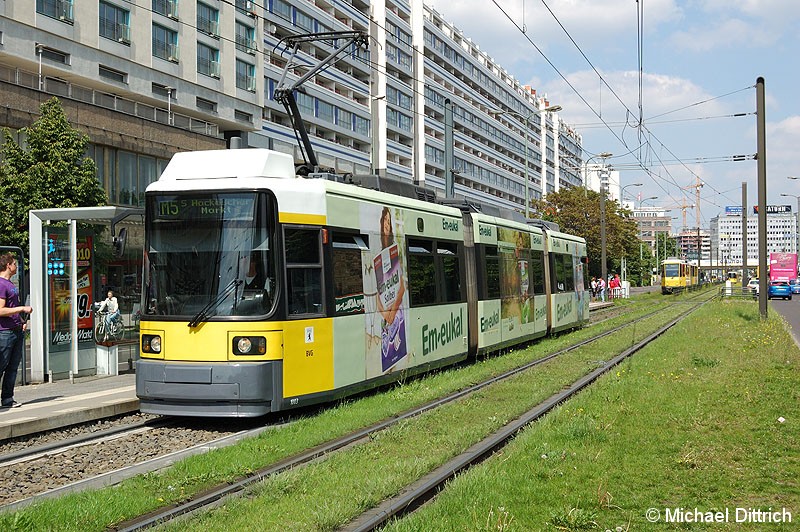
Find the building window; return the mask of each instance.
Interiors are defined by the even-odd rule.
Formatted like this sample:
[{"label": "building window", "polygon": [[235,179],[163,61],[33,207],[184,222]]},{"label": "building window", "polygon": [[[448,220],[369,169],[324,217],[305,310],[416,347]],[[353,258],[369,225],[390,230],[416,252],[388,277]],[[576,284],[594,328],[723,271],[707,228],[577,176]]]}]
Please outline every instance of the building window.
[{"label": "building window", "polygon": [[255,70],[255,66],[240,60],[236,60],[236,84],[237,88],[253,92],[255,92],[256,87]]},{"label": "building window", "polygon": [[291,20],[291,6],[284,0],[273,0],[271,8],[272,13],[279,16],[285,20]]},{"label": "building window", "polygon": [[215,78],[219,78],[219,51],[215,49],[198,42],[197,47],[197,69],[198,73]]},{"label": "building window", "polygon": [[152,27],[152,55],[159,58],[170,61],[178,62],[177,32],[154,23]]},{"label": "building window", "polygon": [[217,103],[213,101],[205,99],[200,97],[196,97],[196,105],[198,109],[206,112],[213,113],[217,113]]},{"label": "building window", "polygon": [[295,94],[297,106],[303,115],[314,115],[314,98],[306,93],[298,92]]},{"label": "building window", "polygon": [[256,50],[255,35],[255,29],[237,21],[236,24],[236,33],[235,37],[237,50],[243,51],[252,55],[254,55]]},{"label": "building window", "polygon": [[370,131],[370,121],[367,119],[359,116],[355,116],[355,132],[364,135],[369,135]]},{"label": "building window", "polygon": [[42,58],[46,59],[63,64],[68,65],[70,64],[70,54],[51,48],[45,47],[40,45],[38,48],[38,53]]},{"label": "building window", "polygon": [[130,12],[111,4],[101,1],[99,5],[99,36],[125,44],[130,44]]},{"label": "building window", "polygon": [[353,116],[351,112],[343,109],[337,109],[337,125],[345,129],[352,131],[353,129]]},{"label": "building window", "polygon": [[103,78],[121,83],[127,83],[127,73],[120,71],[101,65],[99,65],[99,76]]},{"label": "building window", "polygon": [[235,0],[235,6],[238,11],[246,14],[252,17],[256,17],[257,13],[256,9],[257,5],[254,1],[248,0]]},{"label": "building window", "polygon": [[237,120],[245,122],[252,123],[253,121],[253,114],[238,110],[234,110],[234,118]]},{"label": "building window", "polygon": [[334,106],[328,102],[318,101],[318,110],[317,115],[320,119],[330,123],[334,123]]},{"label": "building window", "polygon": [[153,95],[159,96],[165,98],[174,98],[176,94],[176,89],[168,86],[156,83],[151,83],[151,91]]},{"label": "building window", "polygon": [[175,19],[177,19],[178,0],[152,0],[152,8],[153,12]]},{"label": "building window", "polygon": [[219,10],[201,2],[198,2],[197,7],[197,30],[213,36],[219,36]]},{"label": "building window", "polygon": [[313,18],[298,10],[296,10],[295,23],[296,26],[309,32],[314,32],[314,20]]},{"label": "building window", "polygon": [[70,24],[74,22],[73,7],[73,0],[36,0],[36,12],[62,21]]}]

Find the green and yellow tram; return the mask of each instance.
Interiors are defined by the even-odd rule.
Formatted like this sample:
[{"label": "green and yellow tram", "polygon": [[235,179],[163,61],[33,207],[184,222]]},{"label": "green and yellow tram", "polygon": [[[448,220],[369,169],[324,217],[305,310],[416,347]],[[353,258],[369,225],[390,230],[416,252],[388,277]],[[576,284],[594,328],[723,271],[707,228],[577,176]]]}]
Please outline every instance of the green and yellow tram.
[{"label": "green and yellow tram", "polygon": [[142,412],[171,415],[247,417],[330,400],[461,360],[472,355],[526,342],[554,331],[577,327],[589,320],[585,277],[586,247],[584,239],[506,216],[497,208],[476,209],[474,205],[451,206],[418,199],[420,190],[409,183],[393,182],[395,193],[386,192],[388,181],[371,188],[334,180],[297,177],[291,156],[261,148],[180,153],[175,155],[158,181],[146,190],[145,253],[140,357],[136,373],[136,389]]}]

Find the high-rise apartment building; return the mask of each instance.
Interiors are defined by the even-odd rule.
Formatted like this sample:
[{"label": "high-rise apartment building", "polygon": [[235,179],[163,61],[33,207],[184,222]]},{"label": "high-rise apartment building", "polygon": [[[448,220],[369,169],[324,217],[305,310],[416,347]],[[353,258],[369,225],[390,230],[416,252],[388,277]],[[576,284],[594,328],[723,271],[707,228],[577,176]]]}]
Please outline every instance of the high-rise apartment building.
[{"label": "high-rise apartment building", "polygon": [[415,181],[445,194],[445,110],[453,106],[453,170],[456,194],[523,211],[526,196],[531,200],[563,187],[581,185],[582,149],[580,136],[555,113],[547,97],[518,81],[468,37],[419,0],[229,0],[145,0],[133,3],[125,0],[33,0],[29,2],[0,2],[0,80],[7,102],[0,124],[16,130],[34,121],[41,102],[55,94],[61,98],[70,121],[91,137],[91,151],[112,204],[141,205],[143,188],[157,177],[169,157],[177,151],[222,148],[228,138],[241,137],[243,146],[266,147],[293,154],[298,163],[303,161],[288,114],[272,97],[285,69],[287,79],[295,79],[332,53],[341,42],[334,37],[301,45],[288,68],[289,53],[282,38],[304,33],[359,31],[369,36],[369,48],[355,47],[307,80],[295,96],[320,165],[339,172],[374,173]]}]

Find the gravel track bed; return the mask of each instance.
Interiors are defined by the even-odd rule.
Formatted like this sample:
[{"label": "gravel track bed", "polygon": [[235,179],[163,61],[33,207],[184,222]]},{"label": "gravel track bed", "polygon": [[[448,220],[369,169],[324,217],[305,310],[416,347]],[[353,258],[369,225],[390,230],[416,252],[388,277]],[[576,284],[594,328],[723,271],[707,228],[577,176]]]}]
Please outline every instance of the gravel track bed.
[{"label": "gravel track bed", "polygon": [[[202,428],[196,428],[185,422],[182,426],[174,427],[153,428],[127,436],[76,447],[63,452],[16,464],[0,467],[0,505],[4,505],[82,480],[122,468],[232,434],[240,430],[236,423],[228,423],[224,430],[213,425]],[[10,453],[20,448],[73,438],[81,434],[108,429],[116,423],[130,424],[141,419],[154,419],[159,417],[137,414],[38,435],[23,441],[18,440],[0,445],[0,454]]]}]

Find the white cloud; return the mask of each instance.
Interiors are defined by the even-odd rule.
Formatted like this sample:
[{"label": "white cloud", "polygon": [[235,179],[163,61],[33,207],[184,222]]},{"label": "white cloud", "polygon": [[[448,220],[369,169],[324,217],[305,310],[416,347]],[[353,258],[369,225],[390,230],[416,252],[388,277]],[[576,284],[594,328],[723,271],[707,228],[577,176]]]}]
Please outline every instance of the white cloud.
[{"label": "white cloud", "polygon": [[[637,71],[627,71],[602,72],[603,77],[611,89],[603,85],[594,71],[586,70],[569,74],[566,78],[575,91],[562,80],[554,80],[541,87],[547,94],[558,95],[550,99],[564,107],[562,116],[568,123],[583,124],[597,124],[601,121],[598,115],[608,122],[618,123],[628,118],[632,120],[638,119],[639,81]],[[704,89],[688,79],[660,74],[645,73],[642,78],[642,96],[644,116],[645,120],[669,112],[669,116],[659,117],[658,120],[678,119],[686,116],[714,115],[724,112],[722,104],[714,100],[696,107],[690,107],[685,111],[672,112],[711,98]]]},{"label": "white cloud", "polygon": [[760,47],[774,44],[781,35],[772,28],[762,25],[758,25],[738,19],[727,19],[702,26],[696,26],[687,30],[677,31],[673,34],[670,40],[675,47],[681,50],[704,52],[721,48],[739,48],[745,46],[753,46]]},{"label": "white cloud", "polygon": [[[540,63],[544,61],[531,43],[532,42],[548,56],[554,48],[560,47],[578,53],[566,34],[565,29],[594,63],[601,58],[592,56],[602,47],[635,47],[637,14],[635,3],[628,3],[615,0],[572,0],[552,1],[548,3],[556,18],[540,3],[515,0],[498,1],[499,7],[493,2],[478,2],[474,0],[431,0],[426,2],[442,15],[445,20],[460,29],[486,52],[507,68],[520,61]],[[682,15],[674,0],[654,0],[646,5],[646,27],[652,28],[680,20]],[[520,31],[524,24],[526,34]]]}]

